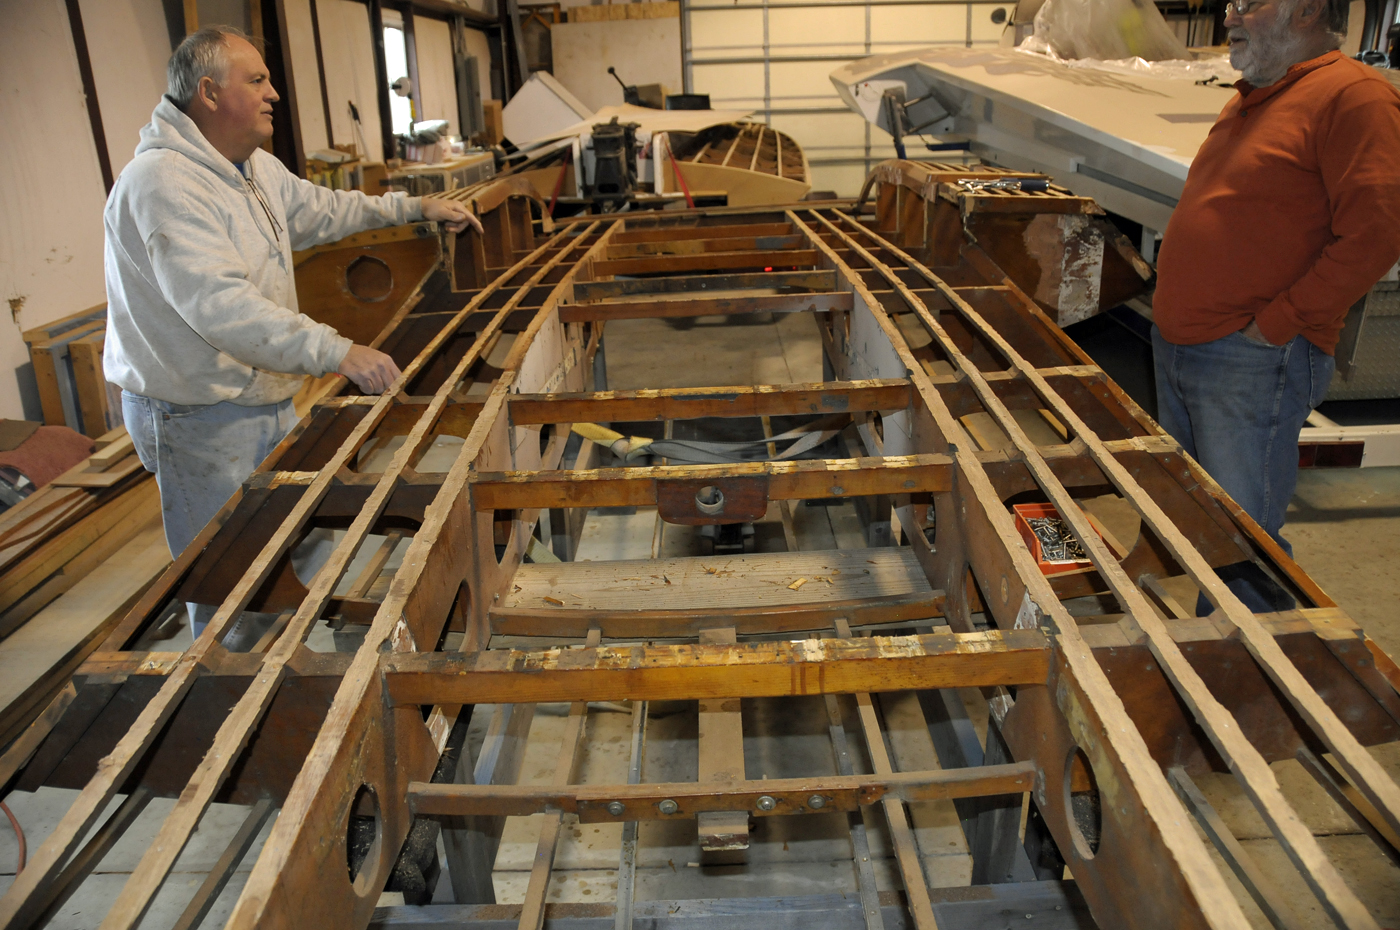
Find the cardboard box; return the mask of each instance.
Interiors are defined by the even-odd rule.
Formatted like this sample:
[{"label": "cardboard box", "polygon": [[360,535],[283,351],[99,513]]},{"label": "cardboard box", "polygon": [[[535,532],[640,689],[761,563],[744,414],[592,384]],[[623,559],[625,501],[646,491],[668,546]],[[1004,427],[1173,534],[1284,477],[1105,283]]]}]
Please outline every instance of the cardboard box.
[{"label": "cardboard box", "polygon": [[385,164],[381,162],[368,162],[363,164],[360,190],[373,197],[384,193],[389,189],[387,183],[388,171]]}]

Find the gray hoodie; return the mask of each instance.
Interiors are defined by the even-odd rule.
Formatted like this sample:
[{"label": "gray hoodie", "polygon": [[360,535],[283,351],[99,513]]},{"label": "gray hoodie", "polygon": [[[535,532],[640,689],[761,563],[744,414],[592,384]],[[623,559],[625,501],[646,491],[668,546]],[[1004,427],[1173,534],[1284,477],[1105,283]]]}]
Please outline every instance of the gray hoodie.
[{"label": "gray hoodie", "polygon": [[293,397],[306,375],[319,376],[338,369],[352,341],[298,312],[291,251],[330,242],[369,228],[406,223],[421,218],[420,200],[398,192],[375,198],[359,192],[331,191],[295,177],[273,156],[259,148],[240,170],[211,146],[191,119],[166,98],[157,106],[130,163],[116,181],[105,210],[105,271],[109,313],[103,368],[108,381],[131,392],[177,404],[205,405],[228,401],[245,406],[269,404]]}]

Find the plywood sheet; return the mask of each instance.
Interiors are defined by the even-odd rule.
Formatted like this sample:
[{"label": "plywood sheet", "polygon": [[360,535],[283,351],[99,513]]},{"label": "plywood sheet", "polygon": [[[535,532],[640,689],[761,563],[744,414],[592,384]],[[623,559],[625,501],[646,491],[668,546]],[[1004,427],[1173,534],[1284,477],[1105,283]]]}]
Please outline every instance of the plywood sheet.
[{"label": "plywood sheet", "polygon": [[552,30],[554,75],[592,110],[623,103],[622,86],[606,71],[610,65],[627,84],[661,84],[670,93],[679,93],[682,87],[679,18],[633,19],[596,22],[573,22],[557,24]]},{"label": "plywood sheet", "polygon": [[446,22],[423,16],[414,18],[414,27],[422,110],[421,119],[430,120],[440,119],[447,120],[452,134],[459,134],[459,115],[450,29]]},{"label": "plywood sheet", "polygon": [[682,171],[691,191],[727,191],[729,206],[754,206],[798,202],[810,189],[810,185],[802,181],[777,177],[746,169],[693,163],[682,163]]},{"label": "plywood sheet", "polygon": [[300,126],[304,148],[308,152],[331,147],[335,141],[328,133],[320,72],[316,55],[314,30],[311,14],[311,0],[284,0],[289,42],[289,52],[296,90]]},{"label": "plywood sheet", "polygon": [[[355,142],[370,161],[383,161],[384,157],[371,30],[367,6],[354,0],[318,0],[317,9],[322,41],[326,82],[331,111],[332,133],[337,143]],[[358,109],[360,120],[357,128],[351,117],[351,102]]]},{"label": "plywood sheet", "polygon": [[909,548],[877,548],[788,553],[602,562],[566,562],[521,566],[515,577],[515,589],[505,600],[505,607],[635,610],[684,610],[694,608],[781,606],[930,593],[932,589]]}]

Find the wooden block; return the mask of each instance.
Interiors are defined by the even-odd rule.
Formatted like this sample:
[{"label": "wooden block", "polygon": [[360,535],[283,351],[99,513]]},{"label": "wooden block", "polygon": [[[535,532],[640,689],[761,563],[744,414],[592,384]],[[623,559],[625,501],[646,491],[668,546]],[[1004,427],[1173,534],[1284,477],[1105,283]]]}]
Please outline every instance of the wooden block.
[{"label": "wooden block", "polygon": [[94,439],[94,448],[99,451],[116,442],[121,441],[124,437],[128,435],[124,425],[120,425]]},{"label": "wooden block", "polygon": [[[493,145],[498,144],[504,139],[503,118],[503,105],[501,101],[495,100],[486,100],[482,102],[485,125],[486,145]],[[592,7],[581,7],[576,9],[597,9]]]},{"label": "wooden block", "polygon": [[[99,488],[111,487],[143,467],[138,457],[133,454],[125,458],[118,464],[105,471],[91,473],[83,471],[71,471],[55,479],[52,484],[57,487],[76,487]],[[78,468],[84,468],[81,464]]]},{"label": "wooden block", "polygon": [[105,346],[105,328],[76,339],[68,344],[72,363],[73,382],[80,410],[82,433],[94,437],[107,433],[111,425],[112,418],[108,400],[108,385],[104,376],[102,359]]},{"label": "wooden block", "polygon": [[43,417],[45,425],[66,425],[58,378],[58,367],[53,351],[46,346],[32,346],[30,352],[39,392]]},{"label": "wooden block", "polygon": [[[118,431],[120,435],[114,440],[110,440],[89,457],[85,471],[92,472],[102,472],[107,470],[124,458],[135,453],[134,443],[123,427]],[[103,438],[105,439],[112,434],[107,434]]]},{"label": "wooden block", "polygon": [[386,188],[385,182],[388,176],[387,167],[381,162],[369,162],[362,165],[361,189],[364,193],[375,196],[385,193]]}]

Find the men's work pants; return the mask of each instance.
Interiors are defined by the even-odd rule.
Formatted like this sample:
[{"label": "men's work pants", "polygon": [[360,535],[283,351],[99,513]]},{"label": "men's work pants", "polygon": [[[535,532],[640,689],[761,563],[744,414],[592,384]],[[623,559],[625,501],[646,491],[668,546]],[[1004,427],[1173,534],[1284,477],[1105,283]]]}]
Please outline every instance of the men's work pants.
[{"label": "men's work pants", "polygon": [[[1293,548],[1280,532],[1297,483],[1299,434],[1309,413],[1323,400],[1333,377],[1334,359],[1299,335],[1285,346],[1274,347],[1246,338],[1241,331],[1198,346],[1167,343],[1154,325],[1152,333],[1160,424],[1290,556]],[[1260,612],[1291,606],[1291,599],[1269,582],[1251,562],[1241,578],[1231,578],[1232,572],[1221,570],[1221,574],[1248,607]],[[1202,600],[1197,609],[1209,606]]]},{"label": "men's work pants", "polygon": [[[227,402],[210,405],[180,405],[123,391],[123,419],[142,464],[156,475],[161,499],[165,534],[172,557],[178,558],[263,459],[274,450],[298,421],[291,399],[265,406],[247,407]],[[331,552],[329,531],[314,530],[293,554],[293,568],[305,584]],[[250,647],[276,616],[246,612],[224,638],[224,645],[233,651]],[[198,639],[217,606],[190,603],[191,633]]]}]

